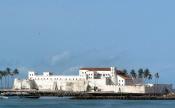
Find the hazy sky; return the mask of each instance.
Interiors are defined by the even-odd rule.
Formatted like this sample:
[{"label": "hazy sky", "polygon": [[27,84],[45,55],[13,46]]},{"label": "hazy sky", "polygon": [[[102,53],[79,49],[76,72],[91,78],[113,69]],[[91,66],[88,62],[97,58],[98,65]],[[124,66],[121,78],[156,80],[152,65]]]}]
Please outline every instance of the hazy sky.
[{"label": "hazy sky", "polygon": [[135,69],[142,68],[148,68],[153,72],[160,72],[161,82],[166,82],[175,83],[175,19],[175,1],[173,0],[96,0],[21,0],[0,0],[0,7],[0,68],[3,69],[8,66],[13,68],[18,67],[21,72],[21,76],[25,76],[27,70],[32,69],[37,71],[40,73],[43,71],[51,71],[60,74],[77,74],[78,67],[102,67],[115,66],[121,69],[125,68],[129,70],[133,68]]}]

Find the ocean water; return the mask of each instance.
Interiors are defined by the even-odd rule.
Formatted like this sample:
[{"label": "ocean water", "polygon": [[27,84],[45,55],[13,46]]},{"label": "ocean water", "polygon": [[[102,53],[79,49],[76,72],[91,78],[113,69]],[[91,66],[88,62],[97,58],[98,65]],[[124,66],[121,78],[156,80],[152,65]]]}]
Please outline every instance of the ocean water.
[{"label": "ocean water", "polygon": [[72,100],[68,98],[59,98],[47,97],[43,97],[39,99],[28,99],[15,97],[11,97],[8,99],[0,99],[0,108],[175,108],[175,101],[171,100]]}]

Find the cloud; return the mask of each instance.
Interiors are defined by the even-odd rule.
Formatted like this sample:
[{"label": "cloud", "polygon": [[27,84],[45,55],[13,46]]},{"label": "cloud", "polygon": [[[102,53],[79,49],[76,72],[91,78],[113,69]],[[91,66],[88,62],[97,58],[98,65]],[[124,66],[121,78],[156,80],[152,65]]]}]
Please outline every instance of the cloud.
[{"label": "cloud", "polygon": [[60,63],[65,63],[65,60],[66,62],[69,58],[70,60],[70,53],[66,51],[62,53],[60,53],[51,57],[51,65],[62,64]]},{"label": "cloud", "polygon": [[54,54],[56,55],[51,55],[47,58],[48,57],[44,58],[38,62],[33,65],[31,65],[24,67],[21,68],[22,71],[28,70],[32,69],[27,67],[31,67],[36,70],[40,73],[44,71],[49,71],[53,72],[57,74],[68,74],[66,75],[73,74],[78,74],[79,68],[84,67],[106,67],[115,66],[115,65],[120,67],[122,65],[120,64],[125,64],[124,58],[125,60],[125,52],[112,53],[110,52],[105,52],[102,50],[93,49],[91,50],[87,50],[80,52],[75,52],[65,51]]},{"label": "cloud", "polygon": [[70,67],[64,70],[63,73],[64,74],[69,75],[73,75],[78,74],[80,68],[84,66],[73,66],[71,67]]}]

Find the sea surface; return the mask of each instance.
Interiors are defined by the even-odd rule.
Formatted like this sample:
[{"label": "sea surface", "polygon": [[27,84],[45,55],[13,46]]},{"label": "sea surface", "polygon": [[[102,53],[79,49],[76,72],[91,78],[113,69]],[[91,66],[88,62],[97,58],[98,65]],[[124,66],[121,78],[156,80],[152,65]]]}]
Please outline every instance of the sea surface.
[{"label": "sea surface", "polygon": [[68,98],[60,97],[62,98],[48,97],[42,97],[38,99],[30,99],[15,97],[11,97],[8,99],[0,99],[0,108],[175,108],[175,101],[173,100],[72,100]]}]

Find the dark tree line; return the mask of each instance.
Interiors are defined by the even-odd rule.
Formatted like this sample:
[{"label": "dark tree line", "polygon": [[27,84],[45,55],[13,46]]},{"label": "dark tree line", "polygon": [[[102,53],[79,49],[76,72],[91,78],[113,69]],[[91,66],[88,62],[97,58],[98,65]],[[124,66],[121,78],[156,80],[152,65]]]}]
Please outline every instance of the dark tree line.
[{"label": "dark tree line", "polygon": [[15,69],[13,70],[8,67],[4,70],[0,70],[0,82],[1,80],[0,85],[1,89],[4,89],[11,88],[13,83],[14,77],[19,74],[19,70],[17,69]]},{"label": "dark tree line", "polygon": [[140,69],[136,71],[137,70],[132,69],[128,74],[128,72],[125,68],[123,71],[123,73],[129,75],[133,78],[135,79],[138,78],[143,78],[145,82],[149,80],[152,80],[154,76],[156,85],[158,82],[159,77],[159,73],[152,74],[149,69],[144,69],[140,68]]}]

